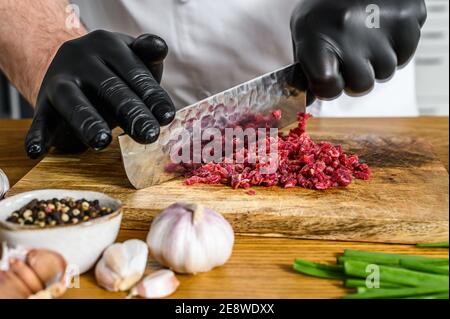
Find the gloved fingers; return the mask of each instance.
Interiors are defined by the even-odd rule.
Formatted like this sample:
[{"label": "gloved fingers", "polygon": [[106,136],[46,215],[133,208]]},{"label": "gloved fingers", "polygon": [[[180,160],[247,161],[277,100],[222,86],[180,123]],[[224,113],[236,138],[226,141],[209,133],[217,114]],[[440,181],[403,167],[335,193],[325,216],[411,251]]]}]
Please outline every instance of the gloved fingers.
[{"label": "gloved fingers", "polygon": [[112,135],[111,130],[106,122],[91,103],[76,83],[72,81],[63,79],[65,80],[56,80],[49,84],[48,94],[50,102],[58,113],[66,122],[71,129],[80,140],[84,144],[96,150],[100,150],[105,148],[112,142]]},{"label": "gloved fingers", "polygon": [[137,56],[133,54],[122,56],[111,56],[106,58],[108,66],[126,82],[129,86],[142,100],[150,110],[161,126],[169,124],[175,116],[175,107],[171,99],[167,93],[159,84],[152,75],[147,68]]},{"label": "gloved fingers", "polygon": [[124,131],[137,142],[143,144],[149,144],[155,142],[159,136],[160,130],[160,124],[151,111],[138,95],[119,77],[112,72],[105,64],[98,64],[96,70],[93,70],[96,76],[91,79],[91,85],[98,88],[97,94],[102,103],[106,104],[105,109],[115,115],[115,118]]},{"label": "gloved fingers", "polygon": [[308,80],[308,86],[313,95],[322,99],[331,99],[339,97],[342,93],[344,89],[345,83],[340,70],[340,61],[336,53],[325,43],[323,42],[318,44],[308,45],[306,43],[296,44],[296,59],[300,63],[305,74]]},{"label": "gloved fingers", "polygon": [[415,12],[420,26],[423,27],[427,19],[427,9],[426,4],[424,0],[414,0],[414,2],[416,5],[417,6],[413,7],[414,11]]},{"label": "gloved fingers", "polygon": [[345,91],[348,95],[353,96],[359,96],[365,94],[369,92],[373,89],[375,82],[375,76],[374,71],[372,66],[368,60],[361,57],[354,57],[352,58],[343,59],[345,60],[342,70],[343,75],[345,82]]},{"label": "gloved fingers", "polygon": [[134,38],[128,35],[120,33],[114,33],[127,44],[137,57],[138,56],[151,73],[156,81],[159,83],[161,82],[163,71],[163,64],[164,60],[167,56],[168,52],[168,47],[165,41],[161,38],[155,35],[149,34],[144,34],[138,37],[139,38]]},{"label": "gloved fingers", "polygon": [[383,46],[383,50],[373,50],[374,54],[370,59],[373,69],[375,73],[375,78],[379,81],[383,82],[389,80],[395,74],[398,64],[397,60],[397,56],[391,45],[387,43]]},{"label": "gloved fingers", "polygon": [[175,107],[171,99],[167,93],[158,83],[153,77],[145,66],[136,57],[131,56],[129,57],[124,57],[123,61],[120,63],[109,62],[110,67],[118,74],[139,97],[158,121],[161,126],[168,125],[175,118]]},{"label": "gloved fingers", "polygon": [[161,63],[157,63],[153,64],[147,63],[146,66],[149,70],[159,85],[161,83],[164,69],[164,65],[162,61]]},{"label": "gloved fingers", "polygon": [[397,55],[397,62],[399,67],[402,67],[409,63],[415,52],[418,46],[421,34],[420,24],[416,21],[410,20],[403,22],[396,27],[396,32],[394,32],[393,41],[393,46],[395,51]]},{"label": "gloved fingers", "polygon": [[130,46],[133,52],[137,55],[150,71],[153,76],[158,83],[160,83],[162,78],[163,70],[163,63],[168,54],[168,47],[165,41],[161,38],[155,35],[148,34],[144,34],[135,39]]},{"label": "gloved fingers", "polygon": [[41,99],[38,104],[39,108],[37,106],[36,110],[38,110],[35,114],[32,123],[28,132],[25,139],[25,149],[28,156],[32,159],[36,159],[47,153],[51,144],[52,140],[52,134],[49,129],[54,126],[54,122],[52,119],[52,111],[50,103],[47,100]]},{"label": "gloved fingers", "polygon": [[113,32],[115,35],[123,41],[124,41],[127,46],[130,46],[133,42],[135,39],[135,38],[127,34],[117,32]]},{"label": "gloved fingers", "polygon": [[90,147],[84,143],[77,135],[73,133],[72,127],[64,120],[60,125],[58,125],[53,135],[52,146],[57,150],[65,154],[72,154],[81,153],[87,150]]}]

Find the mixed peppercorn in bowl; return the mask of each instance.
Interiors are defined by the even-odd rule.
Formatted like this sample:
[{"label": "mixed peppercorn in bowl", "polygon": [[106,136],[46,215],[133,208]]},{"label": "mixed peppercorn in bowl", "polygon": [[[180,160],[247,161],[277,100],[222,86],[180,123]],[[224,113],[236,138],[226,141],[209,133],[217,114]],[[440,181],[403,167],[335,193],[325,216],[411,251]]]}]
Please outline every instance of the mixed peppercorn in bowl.
[{"label": "mixed peppercorn in bowl", "polygon": [[67,198],[59,199],[55,198],[48,200],[42,200],[34,199],[21,208],[12,212],[6,220],[7,222],[17,224],[23,226],[25,225],[30,226],[48,227],[61,225],[76,224],[105,216],[114,212],[111,208],[100,205],[99,200],[76,199],[68,197]]},{"label": "mixed peppercorn in bowl", "polygon": [[84,191],[51,189],[27,192],[12,196],[0,201],[0,242],[6,242],[13,247],[20,246],[47,249],[60,253],[67,261],[69,265],[76,267],[80,274],[92,267],[105,249],[116,240],[119,231],[122,218],[122,203],[104,193]]}]

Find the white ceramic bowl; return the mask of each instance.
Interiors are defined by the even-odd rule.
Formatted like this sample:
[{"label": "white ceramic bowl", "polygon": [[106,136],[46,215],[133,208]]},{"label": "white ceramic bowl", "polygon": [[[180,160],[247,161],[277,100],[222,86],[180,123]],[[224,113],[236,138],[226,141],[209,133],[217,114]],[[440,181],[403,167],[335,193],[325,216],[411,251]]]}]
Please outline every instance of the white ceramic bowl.
[{"label": "white ceramic bowl", "polygon": [[[72,269],[83,273],[92,268],[105,249],[116,240],[120,227],[122,216],[122,206],[121,202],[101,193],[95,192],[64,190],[37,190],[13,196],[0,201],[0,242],[6,241],[11,246],[20,246],[36,248],[44,248],[56,251],[63,255]],[[62,225],[51,227],[41,228],[37,226],[22,226],[5,221],[13,211],[20,209],[34,199],[45,200],[56,198],[60,199],[70,197],[76,199],[99,200],[101,206],[105,206],[114,210],[111,214],[74,225]]]},{"label": "white ceramic bowl", "polygon": [[9,189],[10,185],[9,186],[9,181],[6,175],[3,170],[0,169],[0,198],[1,200]]}]

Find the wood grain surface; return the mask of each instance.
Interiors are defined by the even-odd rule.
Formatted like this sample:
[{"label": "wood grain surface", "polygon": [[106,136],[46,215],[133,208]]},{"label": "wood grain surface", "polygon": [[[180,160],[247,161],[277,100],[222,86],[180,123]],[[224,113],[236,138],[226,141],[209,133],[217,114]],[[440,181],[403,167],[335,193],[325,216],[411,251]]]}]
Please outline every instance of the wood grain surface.
[{"label": "wood grain surface", "polygon": [[24,144],[24,140],[29,126],[30,126],[31,120],[0,120],[0,168],[4,171],[8,177],[11,185],[15,184],[39,162],[38,160],[31,160],[26,156]]},{"label": "wood grain surface", "polygon": [[[333,262],[336,254],[342,253],[344,248],[360,249],[398,253],[418,254],[439,257],[448,257],[448,249],[420,249],[406,245],[357,243],[347,242],[247,237],[237,236],[232,258],[226,265],[211,272],[197,276],[179,276],[181,283],[179,290],[171,297],[176,298],[338,298],[349,292],[339,282],[308,277],[294,273],[290,267],[295,256],[315,261]],[[310,129],[327,134],[347,134],[370,133],[423,138],[433,145],[433,149],[448,171],[448,118],[383,119],[322,119],[313,121]],[[26,160],[21,143],[30,121],[0,121],[0,167],[6,171],[13,184],[33,166],[34,162]],[[64,297],[71,298],[123,298],[126,294],[109,293],[97,287],[91,272],[81,277],[79,288],[70,290]],[[145,238],[147,231],[129,230],[122,230],[119,236],[119,241],[131,238]],[[154,262],[149,261],[148,272],[158,267]]]},{"label": "wood grain surface", "polygon": [[435,240],[442,241],[448,238],[449,219],[448,212],[448,172],[433,153],[432,148],[425,140],[413,137],[372,134],[361,135],[326,134],[316,129],[309,130],[316,140],[328,140],[336,144],[342,144],[346,151],[357,154],[373,168],[373,178],[369,181],[355,181],[350,187],[321,191],[299,188],[285,189],[278,187],[255,187],[256,195],[251,197],[245,190],[237,190],[220,185],[204,185],[186,186],[181,178],[148,188],[136,191],[127,180],[116,139],[106,151],[98,153],[90,151],[77,155],[50,154],[20,181],[13,188],[9,194],[45,188],[73,188],[103,192],[122,201],[124,205],[123,229],[148,230],[153,218],[170,204],[178,201],[189,202],[199,202],[221,213],[232,225],[237,234],[262,236],[391,243],[415,243]]},{"label": "wood grain surface", "polygon": [[[181,284],[178,291],[169,298],[229,298],[246,299],[261,298],[265,299],[278,298],[338,298],[355,291],[343,288],[342,282],[338,280],[327,280],[310,277],[292,271],[292,264],[295,258],[299,257],[313,261],[329,263],[335,263],[336,259],[346,248],[417,255],[425,255],[437,257],[448,257],[448,249],[430,249],[422,250],[413,246],[334,242],[328,241],[301,240],[249,237],[237,238],[232,256],[227,264],[208,273],[195,275],[176,275]],[[111,293],[98,288],[92,271],[82,276],[79,288],[70,289],[64,298],[125,298],[127,293]],[[134,238],[145,239],[148,232],[124,230],[119,237],[119,241]],[[148,261],[147,273],[160,269],[159,265],[153,260]]]}]

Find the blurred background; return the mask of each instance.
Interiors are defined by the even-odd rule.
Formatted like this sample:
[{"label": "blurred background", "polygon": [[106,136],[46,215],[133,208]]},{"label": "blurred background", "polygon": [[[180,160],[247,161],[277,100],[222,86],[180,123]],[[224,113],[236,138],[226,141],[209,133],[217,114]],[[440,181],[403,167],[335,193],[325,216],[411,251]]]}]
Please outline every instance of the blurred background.
[{"label": "blurred background", "polygon": [[[421,42],[415,59],[416,75],[416,91],[417,101],[422,115],[449,115],[449,0],[426,0],[429,14],[427,23],[424,28]],[[32,117],[33,111],[31,108],[15,89],[0,72],[0,118],[11,118],[16,119]]]}]

